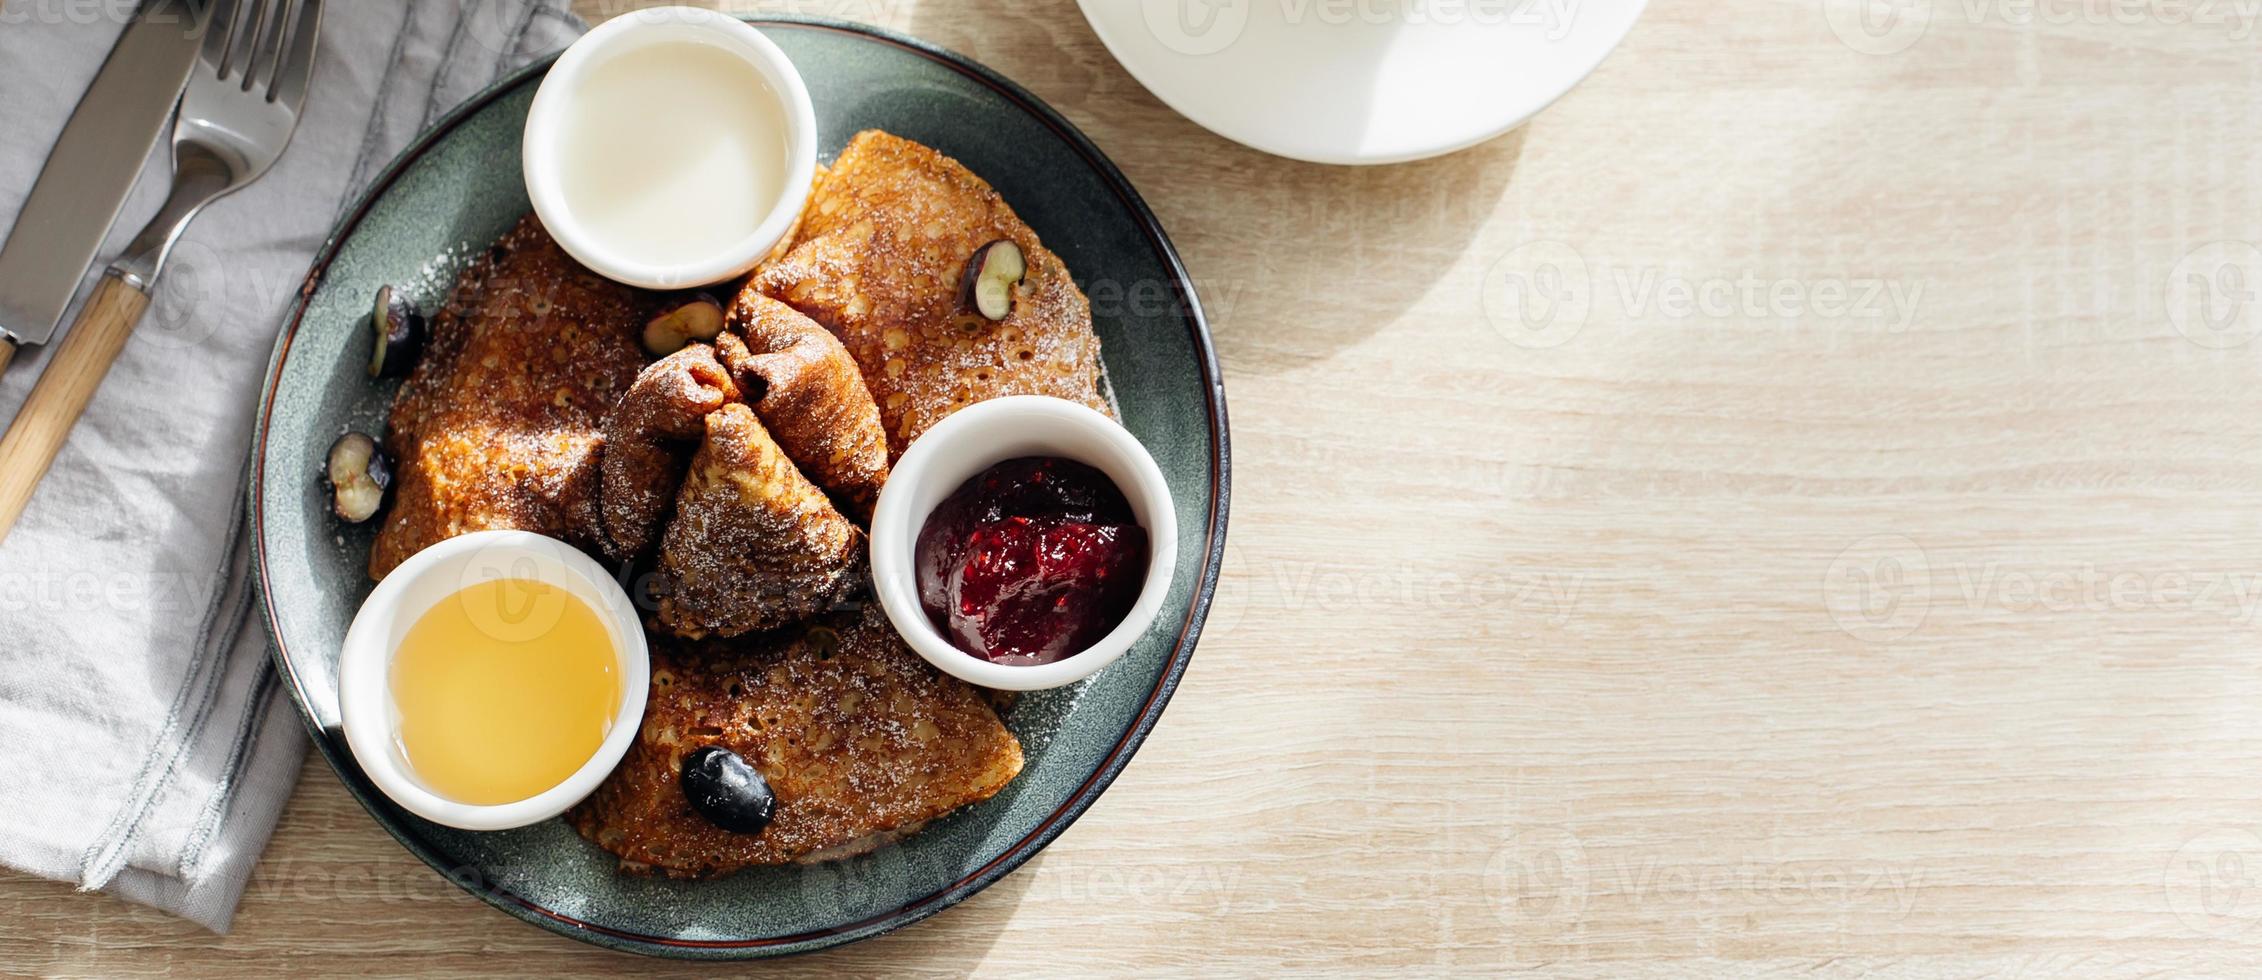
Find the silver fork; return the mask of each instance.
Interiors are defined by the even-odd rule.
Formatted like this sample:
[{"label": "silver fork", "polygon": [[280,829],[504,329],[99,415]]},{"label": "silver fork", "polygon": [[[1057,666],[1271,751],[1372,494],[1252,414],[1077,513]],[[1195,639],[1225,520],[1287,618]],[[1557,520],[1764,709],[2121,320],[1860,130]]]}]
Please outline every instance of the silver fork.
[{"label": "silver fork", "polygon": [[213,0],[197,65],[181,101],[172,136],[173,184],[165,204],[106,271],[0,442],[0,540],[5,538],[149,304],[149,296],[183,230],[206,205],[258,179],[274,163],[295,131],[312,71],[323,0]]}]

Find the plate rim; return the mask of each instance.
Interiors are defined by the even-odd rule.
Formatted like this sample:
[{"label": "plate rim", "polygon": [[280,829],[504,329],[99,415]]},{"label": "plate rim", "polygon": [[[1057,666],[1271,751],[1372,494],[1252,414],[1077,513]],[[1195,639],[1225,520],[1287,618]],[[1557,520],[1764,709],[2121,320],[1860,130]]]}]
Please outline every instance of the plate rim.
[{"label": "plate rim", "polygon": [[757,26],[825,31],[898,47],[955,72],[1007,99],[1060,136],[1122,203],[1172,277],[1172,289],[1195,349],[1213,446],[1210,502],[1203,559],[1169,663],[1123,735],[1069,796],[1032,831],[952,884],[890,911],[829,929],[771,938],[704,940],[632,932],[576,919],[465,873],[477,869],[448,868],[434,847],[384,814],[358,766],[308,709],[305,689],[285,651],[279,613],[271,598],[263,503],[271,424],[282,368],[313,296],[346,239],[407,169],[465,120],[551,67],[555,52],[508,73],[440,117],[393,158],[334,224],[311,264],[274,344],[261,390],[247,466],[246,499],[252,570],[272,664],[318,751],[374,822],[426,865],[494,908],[548,931],[607,948],[670,958],[701,959],[754,959],[806,953],[868,939],[908,926],[964,901],[1024,864],[1078,820],[1118,777],[1159,720],[1190,662],[1212,603],[1222,567],[1230,502],[1231,450],[1222,368],[1193,281],[1159,220],[1116,165],[1078,128],[1041,99],[1001,74],[957,52],[887,28],[830,18],[766,13],[739,18]]},{"label": "plate rim", "polygon": [[1094,9],[1095,0],[1076,0],[1079,11],[1110,57],[1150,95],[1184,119],[1221,138],[1269,155],[1300,162],[1334,166],[1377,166],[1418,161],[1454,153],[1493,140],[1525,124],[1583,83],[1619,48],[1645,13],[1649,0],[1629,0],[1628,16],[1598,55],[1560,85],[1544,90],[1544,97],[1524,102],[1520,110],[1510,110],[1482,131],[1429,140],[1383,152],[1317,152],[1286,146],[1267,136],[1231,132],[1232,127],[1221,125],[1205,107],[1191,107],[1185,99],[1167,97],[1152,76],[1160,75],[1154,63],[1127,57],[1129,46],[1113,36]]}]

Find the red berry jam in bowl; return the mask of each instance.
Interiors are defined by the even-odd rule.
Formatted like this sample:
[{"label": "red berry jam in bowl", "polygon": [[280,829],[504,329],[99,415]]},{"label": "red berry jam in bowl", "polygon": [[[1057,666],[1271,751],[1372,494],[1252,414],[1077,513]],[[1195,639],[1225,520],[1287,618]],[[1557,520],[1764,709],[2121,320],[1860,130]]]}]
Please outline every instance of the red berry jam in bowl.
[{"label": "red berry jam in bowl", "polygon": [[1175,506],[1159,465],[1140,440],[1115,420],[1081,403],[1043,396],[1013,395],[979,401],[951,413],[914,439],[894,464],[876,503],[868,537],[874,593],[894,628],[912,650],[934,670],[994,690],[1037,691],[1075,684],[1140,649],[1153,653],[1167,637],[1154,628],[1170,596],[1179,546]]},{"label": "red berry jam in bowl", "polygon": [[1060,457],[1022,457],[998,463],[963,483],[936,507],[919,531],[914,559],[920,605],[937,630],[962,651],[1000,665],[1051,664],[1093,645],[1125,619],[1145,584],[1149,541],[1121,490],[1095,467]]}]

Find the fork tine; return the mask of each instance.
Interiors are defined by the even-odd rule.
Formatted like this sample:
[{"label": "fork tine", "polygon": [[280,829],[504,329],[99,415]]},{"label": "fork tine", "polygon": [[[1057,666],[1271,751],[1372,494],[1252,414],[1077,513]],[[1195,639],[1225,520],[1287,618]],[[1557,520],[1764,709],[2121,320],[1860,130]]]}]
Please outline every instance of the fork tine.
[{"label": "fork tine", "polygon": [[287,23],[287,9],[289,0],[261,0],[256,29],[249,39],[240,88],[247,92],[263,87],[271,80],[273,64],[279,53],[280,35]]},{"label": "fork tine", "polygon": [[221,79],[231,78],[244,71],[256,42],[256,31],[269,0],[250,0],[236,5],[238,9],[232,13],[230,29],[222,54],[219,72]]},{"label": "fork tine", "polygon": [[208,66],[219,66],[225,61],[233,34],[237,13],[235,0],[214,0],[208,5],[204,26],[205,33],[199,60]]},{"label": "fork tine", "polygon": [[316,53],[321,15],[322,0],[300,0],[295,25],[290,33],[288,46],[280,60],[270,100],[283,103],[295,109],[303,103]]},{"label": "fork tine", "polygon": [[262,32],[258,57],[247,80],[248,89],[272,96],[272,88],[284,57],[295,10],[292,0],[276,0],[276,18],[270,29]]}]

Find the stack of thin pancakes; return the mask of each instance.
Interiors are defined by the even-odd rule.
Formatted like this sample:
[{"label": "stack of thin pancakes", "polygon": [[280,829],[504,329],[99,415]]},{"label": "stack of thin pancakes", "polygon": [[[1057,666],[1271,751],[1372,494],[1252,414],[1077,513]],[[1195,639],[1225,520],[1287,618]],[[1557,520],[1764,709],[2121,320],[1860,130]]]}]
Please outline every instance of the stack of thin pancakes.
[{"label": "stack of thin pancakes", "polygon": [[[494,527],[533,530],[654,571],[652,686],[638,741],[600,789],[568,815],[575,828],[635,871],[701,878],[756,865],[838,859],[905,837],[936,817],[993,795],[1019,773],[1023,754],[985,693],[937,672],[908,649],[875,605],[841,609],[863,580],[864,527],[888,467],[918,435],[960,406],[1009,394],[1055,395],[1107,411],[1088,303],[1060,261],[985,182],[939,151],[879,131],[859,133],[818,180],[792,238],[743,284],[719,337],[652,362],[636,342],[644,321],[668,299],[606,281],[571,262],[531,215],[466,272],[434,323],[431,348],[395,400],[386,445],[400,466],[398,492],[370,557],[373,577],[442,538]],[[778,799],[775,820],[757,835],[725,832],[694,812],[679,786],[682,758],[710,744],[729,748],[763,774]],[[1020,246],[1028,269],[1004,321],[983,319],[961,296],[961,274],[978,248],[1003,238]]]}]

